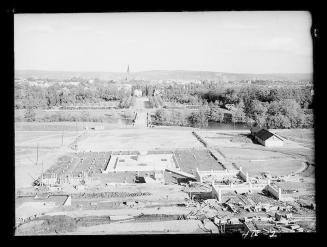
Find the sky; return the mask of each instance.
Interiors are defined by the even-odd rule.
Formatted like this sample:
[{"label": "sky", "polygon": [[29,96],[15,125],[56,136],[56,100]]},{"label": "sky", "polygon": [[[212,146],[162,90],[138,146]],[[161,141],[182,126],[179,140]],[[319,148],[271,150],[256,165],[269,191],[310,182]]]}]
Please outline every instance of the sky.
[{"label": "sky", "polygon": [[68,14],[14,14],[14,33],[15,69],[57,70],[62,71],[86,71],[125,72],[129,63],[131,72],[154,70],[193,70],[238,73],[310,73],[313,69],[312,61],[311,16],[309,12],[295,11],[280,11],[270,12],[266,11],[248,12],[230,11],[226,12],[184,12],[158,13],[88,13],[80,14],[76,13]]}]

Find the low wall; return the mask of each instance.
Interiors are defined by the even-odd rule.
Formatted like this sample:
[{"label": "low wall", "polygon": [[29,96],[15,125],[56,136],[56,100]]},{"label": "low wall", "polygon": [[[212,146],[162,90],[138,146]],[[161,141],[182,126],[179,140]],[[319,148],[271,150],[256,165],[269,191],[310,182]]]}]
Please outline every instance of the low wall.
[{"label": "low wall", "polygon": [[210,175],[215,177],[217,179],[222,179],[227,176],[228,177],[235,177],[238,173],[240,171],[236,170],[221,170],[215,171],[217,170],[205,171],[199,171],[197,167],[196,171],[196,175],[195,176],[199,182],[203,182],[203,177],[206,176]]},{"label": "low wall", "polygon": [[58,180],[56,174],[55,174],[51,175],[51,177],[43,178],[42,177],[41,175],[41,183],[47,185],[54,185],[56,184]]},{"label": "low wall", "polygon": [[167,171],[169,171],[180,175],[194,179],[197,179],[196,176],[193,175],[189,173],[181,171],[181,170],[169,168],[164,169]]},{"label": "low wall", "polygon": [[249,183],[245,184],[237,185],[229,184],[231,185],[226,185],[214,186],[212,183],[212,195],[220,201],[221,201],[222,193],[226,191],[237,191],[237,193],[243,193],[247,191],[263,190],[267,190],[270,193],[278,200],[282,200],[281,188],[276,189],[269,184],[264,184],[266,183],[260,184],[256,184]]},{"label": "low wall", "polygon": [[[217,148],[215,149],[214,150],[214,151],[218,153],[220,156],[221,154],[221,158],[222,156],[225,160],[226,156],[222,153],[224,152],[222,152]],[[212,150],[214,149],[210,149]]]},{"label": "low wall", "polygon": [[109,163],[111,158],[111,155],[110,155],[106,165],[104,169],[105,172],[108,168]]},{"label": "low wall", "polygon": [[249,177],[247,171],[246,173],[242,171],[242,168],[240,167],[238,175],[246,182],[250,181],[249,180]]},{"label": "low wall", "polygon": [[175,154],[172,155],[173,159],[174,163],[175,161],[176,167],[179,171],[181,169],[178,162],[176,156],[175,158]]},{"label": "low wall", "polygon": [[199,173],[198,169],[196,169],[195,177],[197,181],[202,183],[203,181],[202,182],[202,177]]},{"label": "low wall", "polygon": [[203,176],[208,175],[225,176],[235,176],[237,175],[239,171],[237,170],[217,170],[203,171],[199,171],[197,167],[197,170],[196,170],[199,174]]},{"label": "low wall", "polygon": [[71,196],[69,195],[66,199],[63,204],[63,206],[71,206]]},{"label": "low wall", "polygon": [[202,143],[204,143],[202,144],[206,147],[208,147],[208,143],[204,140],[203,139],[201,136],[194,131],[192,131],[192,134]]},{"label": "low wall", "polygon": [[220,152],[214,149],[210,148],[208,149],[210,153],[213,157],[214,159],[222,163],[225,163],[225,159],[224,155]]},{"label": "low wall", "polygon": [[118,157],[116,157],[115,163],[113,167],[113,170],[115,170],[118,162]]},{"label": "low wall", "polygon": [[222,194],[221,189],[217,188],[214,186],[212,186],[212,194],[213,198],[217,198],[217,199],[220,203],[222,200]]},{"label": "low wall", "polygon": [[265,190],[268,185],[265,183],[261,184],[257,184],[247,183],[245,184],[239,184],[235,185],[235,184],[226,185],[222,185],[216,186],[213,184],[212,185],[212,194],[215,199],[216,197],[218,201],[221,201],[222,195],[223,192],[230,191],[237,191],[237,193],[242,193],[250,191],[254,191],[258,190],[260,191]]},{"label": "low wall", "polygon": [[266,190],[273,195],[276,199],[280,200],[282,199],[281,188],[275,189],[277,188],[275,188],[269,184],[265,187],[265,191]]}]

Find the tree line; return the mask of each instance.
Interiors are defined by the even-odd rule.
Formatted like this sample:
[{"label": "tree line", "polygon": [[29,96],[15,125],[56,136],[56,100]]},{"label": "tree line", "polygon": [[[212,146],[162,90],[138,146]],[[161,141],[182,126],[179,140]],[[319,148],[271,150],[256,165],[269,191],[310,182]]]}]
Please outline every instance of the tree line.
[{"label": "tree line", "polygon": [[154,124],[160,124],[160,122],[171,124],[176,121],[178,125],[200,127],[204,127],[208,126],[208,122],[231,123],[242,123],[255,124],[263,127],[272,128],[309,128],[314,126],[314,120],[312,111],[313,107],[312,88],[307,86],[292,86],[274,87],[254,86],[254,85],[238,87],[229,87],[225,88],[217,86],[207,85],[171,85],[161,90],[163,99],[167,101],[176,102],[183,104],[200,104],[201,106],[198,110],[192,112],[187,116],[177,113],[168,112],[163,109],[154,116]]},{"label": "tree line", "polygon": [[14,91],[15,95],[15,109],[37,108],[38,109],[49,109],[53,107],[68,106],[70,105],[96,103],[110,101],[120,101],[125,98],[128,98],[131,94],[130,90],[119,89],[116,85],[112,84],[97,86],[82,83],[78,85],[64,85],[55,84],[48,87],[30,86],[26,84],[24,85],[15,85]]},{"label": "tree line", "polygon": [[[152,106],[164,106],[166,102],[173,102],[185,105],[201,106],[196,110],[189,111],[183,110],[159,109],[153,119],[155,124],[160,124],[205,127],[209,122],[230,123],[252,123],[269,128],[306,128],[313,127],[314,121],[312,110],[314,106],[312,94],[312,86],[304,85],[287,85],[283,86],[265,85],[229,85],[209,82],[184,84],[171,83],[167,84],[134,83],[132,90],[141,89],[144,95],[149,96]],[[113,83],[101,84],[90,84],[82,82],[78,85],[63,85],[55,84],[48,87],[43,87],[15,84],[15,109],[27,109],[26,118],[33,118],[32,108],[43,109],[49,109],[53,107],[104,102],[109,101],[119,101],[119,108],[127,108],[133,104],[134,100],[130,90],[122,90]],[[154,98],[155,92],[160,94]]]}]

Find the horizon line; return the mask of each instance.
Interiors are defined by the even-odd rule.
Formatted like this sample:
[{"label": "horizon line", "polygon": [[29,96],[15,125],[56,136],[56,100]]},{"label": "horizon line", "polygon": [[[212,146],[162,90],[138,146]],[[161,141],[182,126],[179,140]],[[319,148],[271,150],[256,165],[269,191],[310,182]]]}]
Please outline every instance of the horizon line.
[{"label": "horizon line", "polygon": [[[214,73],[235,74],[255,74],[259,75],[276,74],[313,74],[313,70],[312,72],[259,72],[261,73],[253,72],[223,72],[219,71],[201,70],[197,70],[177,69],[154,69],[152,70],[131,71],[129,73],[140,73],[145,72],[166,71],[172,71],[199,72],[207,72]],[[15,73],[17,71],[32,71],[53,72],[68,72],[89,73],[127,73],[126,71],[119,71],[121,72],[115,71],[108,71],[86,70],[82,71],[74,70],[59,70],[39,69],[14,69]]]}]

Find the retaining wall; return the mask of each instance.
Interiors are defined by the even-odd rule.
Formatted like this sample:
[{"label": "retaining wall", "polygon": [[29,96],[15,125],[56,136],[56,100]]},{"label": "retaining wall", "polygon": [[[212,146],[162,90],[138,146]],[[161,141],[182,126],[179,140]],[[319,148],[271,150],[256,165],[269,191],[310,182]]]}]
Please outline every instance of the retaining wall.
[{"label": "retaining wall", "polygon": [[247,171],[246,173],[242,171],[242,168],[240,167],[238,175],[246,182],[250,181],[249,180],[249,177]]},{"label": "retaining wall", "polygon": [[265,191],[266,190],[273,195],[276,199],[280,200],[282,199],[281,188],[275,188],[269,184],[265,187]]}]

